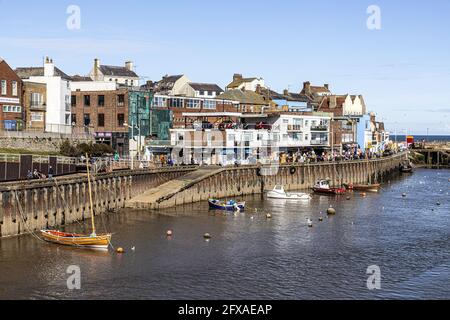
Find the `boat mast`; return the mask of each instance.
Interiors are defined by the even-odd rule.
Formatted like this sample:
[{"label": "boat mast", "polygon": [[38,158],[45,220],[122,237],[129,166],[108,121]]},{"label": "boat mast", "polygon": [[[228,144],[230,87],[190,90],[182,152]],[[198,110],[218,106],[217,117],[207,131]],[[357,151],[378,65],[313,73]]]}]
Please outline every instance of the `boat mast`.
[{"label": "boat mast", "polygon": [[95,223],[94,218],[93,204],[92,195],[91,183],[90,176],[90,171],[89,166],[90,168],[90,163],[88,154],[86,154],[87,169],[88,183],[89,194],[90,202],[91,221],[92,223],[92,236],[95,237],[96,235]]}]

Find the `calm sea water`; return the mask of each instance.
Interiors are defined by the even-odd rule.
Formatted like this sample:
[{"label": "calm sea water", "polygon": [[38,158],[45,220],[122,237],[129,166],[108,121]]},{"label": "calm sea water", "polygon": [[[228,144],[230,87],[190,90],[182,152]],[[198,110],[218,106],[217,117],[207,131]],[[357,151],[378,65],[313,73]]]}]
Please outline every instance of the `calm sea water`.
[{"label": "calm sea water", "polygon": [[[417,170],[415,174],[391,181],[379,194],[369,194],[364,198],[355,192],[348,201],[345,197],[315,196],[310,203],[301,203],[262,199],[258,196],[245,198],[249,207],[249,211],[235,216],[208,211],[206,202],[167,210],[162,214],[147,212],[125,212],[98,220],[99,226],[115,233],[113,244],[128,249],[124,255],[79,250],[42,243],[31,236],[0,240],[0,298],[7,299],[398,299],[450,299],[450,171]],[[81,291],[69,291],[66,285],[67,269],[71,264],[81,267]],[[368,291],[366,269],[372,265],[381,267],[382,287],[380,291]],[[327,218],[324,212],[331,204],[337,209],[337,215]],[[66,228],[71,231],[89,231],[78,225]],[[214,237],[208,242],[203,239],[204,232],[209,232]],[[174,236],[169,239],[165,236],[167,229],[173,230]],[[306,218],[314,220],[314,228],[308,228]],[[266,220],[266,212],[274,215],[271,220]],[[401,193],[408,193],[404,199]],[[317,221],[323,216],[324,222]]]},{"label": "calm sea water", "polygon": [[[415,139],[415,141],[420,142],[424,140],[427,142],[436,142],[434,141],[443,142],[449,142],[450,140],[450,135],[412,135]],[[395,136],[395,134],[391,133],[391,140],[395,141],[396,138],[398,142],[402,141],[406,141],[406,136],[404,135],[399,135]]]}]

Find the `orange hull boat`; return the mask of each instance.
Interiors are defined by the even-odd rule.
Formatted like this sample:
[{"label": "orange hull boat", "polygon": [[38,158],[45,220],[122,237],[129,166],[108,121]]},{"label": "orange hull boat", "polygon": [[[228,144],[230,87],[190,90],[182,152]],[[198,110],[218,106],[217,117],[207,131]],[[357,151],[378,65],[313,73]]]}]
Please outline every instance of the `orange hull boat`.
[{"label": "orange hull boat", "polygon": [[42,230],[41,233],[42,236],[45,241],[57,244],[76,247],[94,249],[102,249],[107,250],[109,246],[111,239],[112,235],[108,234],[95,236],[90,236],[78,234],[66,233],[61,232],[52,230]]}]

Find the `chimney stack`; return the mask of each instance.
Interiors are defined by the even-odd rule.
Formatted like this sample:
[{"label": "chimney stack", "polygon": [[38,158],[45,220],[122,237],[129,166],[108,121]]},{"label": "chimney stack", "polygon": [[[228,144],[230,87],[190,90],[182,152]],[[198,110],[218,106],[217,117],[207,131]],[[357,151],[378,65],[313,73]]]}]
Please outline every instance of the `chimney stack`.
[{"label": "chimney stack", "polygon": [[328,91],[329,89],[329,84],[324,84],[324,86]]},{"label": "chimney stack", "polygon": [[304,82],[303,91],[304,89],[305,94],[310,95],[311,93],[311,84],[308,80],[308,82]]},{"label": "chimney stack", "polygon": [[134,65],[132,61],[127,61],[126,63],[125,61],[125,66],[127,70],[132,71],[133,71],[133,69]]},{"label": "chimney stack", "polygon": [[283,95],[288,96],[289,96],[289,91],[290,90],[286,89],[283,91]]},{"label": "chimney stack", "polygon": [[233,77],[233,81],[240,80],[244,79],[243,78],[242,74],[234,74]]},{"label": "chimney stack", "polygon": [[52,60],[48,57],[47,56],[44,65],[44,76],[47,77],[53,77],[55,74],[55,67]]},{"label": "chimney stack", "polygon": [[329,99],[329,108],[332,109],[336,108],[337,106],[337,97],[335,96],[330,96]]}]

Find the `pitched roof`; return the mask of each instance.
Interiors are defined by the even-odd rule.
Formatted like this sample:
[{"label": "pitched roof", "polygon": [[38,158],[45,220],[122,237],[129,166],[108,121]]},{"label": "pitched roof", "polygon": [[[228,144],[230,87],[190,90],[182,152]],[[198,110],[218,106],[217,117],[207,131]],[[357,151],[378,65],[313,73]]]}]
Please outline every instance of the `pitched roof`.
[{"label": "pitched roof", "polygon": [[315,93],[330,93],[330,90],[324,86],[312,86],[310,87],[312,92]]},{"label": "pitched roof", "polygon": [[224,92],[225,91],[216,84],[200,83],[189,83],[189,86],[193,88],[194,90],[199,91],[206,91],[220,93]]},{"label": "pitched roof", "polygon": [[269,96],[271,100],[283,100],[299,102],[310,102],[311,100],[309,97],[303,94],[300,94],[289,92],[286,95],[285,92],[281,93],[268,89],[260,87],[256,90],[264,97],[265,97]]},{"label": "pitched roof", "polygon": [[72,79],[72,81],[77,82],[94,81],[89,77],[77,75],[75,75],[71,77]]},{"label": "pitched roof", "polygon": [[261,95],[251,91],[245,91],[238,89],[233,89],[235,90],[230,90],[218,96],[218,99],[224,99],[229,100],[238,101],[243,104],[264,105],[268,105],[269,102],[262,96]]},{"label": "pitched roof", "polygon": [[[45,76],[44,75],[44,68],[42,67],[19,67],[21,68],[16,68],[15,71],[20,78],[23,79],[27,79],[31,77]],[[60,77],[66,80],[72,80],[72,78],[62,71],[59,68],[55,67],[55,75]]]},{"label": "pitched roof", "polygon": [[116,66],[100,65],[99,69],[103,75],[108,76],[128,77],[139,78],[139,76],[134,72],[135,71],[129,70],[125,67],[120,66]]},{"label": "pitched roof", "polygon": [[154,85],[154,89],[156,93],[157,92],[167,94],[172,90],[176,82],[184,76],[185,75],[174,75],[170,76],[166,75],[158,82]]},{"label": "pitched roof", "polygon": [[258,79],[255,77],[251,78],[241,78],[233,80],[228,86],[227,84],[227,88],[233,89],[234,88],[238,88],[241,84],[251,82]]}]

